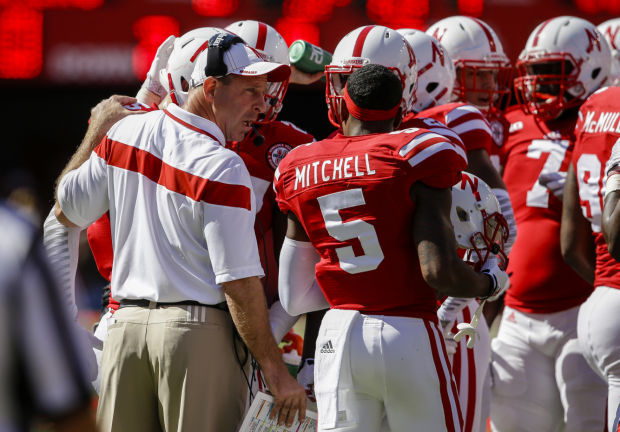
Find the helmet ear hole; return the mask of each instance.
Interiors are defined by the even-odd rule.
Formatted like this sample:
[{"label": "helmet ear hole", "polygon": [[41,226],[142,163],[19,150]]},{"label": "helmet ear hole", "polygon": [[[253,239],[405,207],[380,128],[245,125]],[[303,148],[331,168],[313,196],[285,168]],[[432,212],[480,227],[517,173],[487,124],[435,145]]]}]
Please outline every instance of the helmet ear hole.
[{"label": "helmet ear hole", "polygon": [[599,68],[594,69],[591,74],[592,79],[596,79],[599,74],[600,74],[601,70],[600,66]]},{"label": "helmet ear hole", "polygon": [[464,222],[466,222],[470,220],[469,215],[467,211],[461,207],[457,207],[456,210],[457,217],[459,218],[459,221]]},{"label": "helmet ear hole", "polygon": [[430,82],[426,87],[426,91],[429,93],[431,93],[438,87],[439,83],[437,82]]},{"label": "helmet ear hole", "polygon": [[189,82],[182,76],[180,77],[182,90],[185,92],[188,92],[189,90]]}]

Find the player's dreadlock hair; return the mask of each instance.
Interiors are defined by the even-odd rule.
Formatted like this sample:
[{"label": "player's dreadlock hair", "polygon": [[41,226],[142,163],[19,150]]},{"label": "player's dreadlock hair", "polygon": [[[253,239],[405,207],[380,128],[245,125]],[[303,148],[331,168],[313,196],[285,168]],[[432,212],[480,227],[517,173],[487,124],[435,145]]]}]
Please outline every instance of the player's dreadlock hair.
[{"label": "player's dreadlock hair", "polygon": [[389,69],[381,65],[375,64],[368,64],[361,68],[354,71],[349,77],[347,81],[347,89],[350,97],[357,106],[361,108],[379,110],[388,110],[393,108],[399,104],[402,98],[402,85],[398,77]]}]

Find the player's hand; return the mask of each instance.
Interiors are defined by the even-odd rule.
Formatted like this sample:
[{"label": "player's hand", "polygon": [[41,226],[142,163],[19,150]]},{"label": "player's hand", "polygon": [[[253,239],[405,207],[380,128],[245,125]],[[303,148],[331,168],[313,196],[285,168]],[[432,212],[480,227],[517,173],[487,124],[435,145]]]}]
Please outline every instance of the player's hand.
[{"label": "player's hand", "polygon": [[455,354],[457,347],[457,343],[454,339],[454,335],[451,330],[452,330],[454,324],[454,320],[446,321],[440,320],[440,324],[442,328],[442,332],[444,339],[446,347],[446,351],[449,358],[452,363],[453,354]]},{"label": "player's hand", "polygon": [[480,272],[486,274],[492,279],[492,286],[490,292],[484,299],[491,301],[498,299],[508,288],[510,284],[508,275],[505,271],[501,270],[498,264],[497,258],[494,257],[487,260]]},{"label": "player's hand", "polygon": [[282,367],[279,368],[277,374],[269,374],[265,376],[270,390],[274,398],[274,407],[270,414],[271,419],[277,418],[278,424],[285,424],[288,428],[292,425],[296,415],[298,414],[298,419],[300,423],[305,419],[306,403],[306,394],[304,388],[292,377],[282,362]]},{"label": "player's hand", "polygon": [[319,80],[324,76],[324,72],[320,71],[313,74],[310,74],[302,71],[295,66],[291,65],[291,72],[289,80],[289,84],[295,84],[308,85],[313,83]]},{"label": "player's hand", "polygon": [[606,164],[605,171],[606,174],[609,175],[609,173],[612,169],[617,168],[620,164],[620,139],[618,139],[613,146],[610,156]]},{"label": "player's hand", "polygon": [[167,92],[159,80],[161,70],[166,68],[169,57],[173,50],[175,40],[176,40],[175,36],[171,35],[159,46],[146,77],[142,87],[157,95],[162,99],[167,95]]},{"label": "player's hand", "polygon": [[562,200],[563,196],[564,186],[567,176],[567,172],[550,172],[548,173],[542,173],[539,177],[539,183],[545,187],[559,199]]},{"label": "player's hand", "polygon": [[89,120],[89,128],[93,128],[104,133],[105,134],[114,124],[123,118],[128,115],[136,114],[137,112],[125,108],[125,105],[130,105],[138,102],[135,98],[128,96],[114,95],[98,103],[95,107],[91,109],[91,116]]}]

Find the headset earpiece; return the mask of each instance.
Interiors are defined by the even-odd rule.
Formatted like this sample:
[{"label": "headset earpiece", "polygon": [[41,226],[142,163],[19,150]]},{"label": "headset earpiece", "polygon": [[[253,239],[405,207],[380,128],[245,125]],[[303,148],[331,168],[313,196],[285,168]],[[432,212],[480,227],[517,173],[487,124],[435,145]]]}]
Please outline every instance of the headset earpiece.
[{"label": "headset earpiece", "polygon": [[207,64],[205,70],[205,75],[207,76],[219,77],[227,75],[228,70],[223,58],[225,52],[229,50],[232,45],[239,43],[244,43],[242,39],[238,36],[227,33],[220,33],[213,36],[209,41],[207,55]]}]

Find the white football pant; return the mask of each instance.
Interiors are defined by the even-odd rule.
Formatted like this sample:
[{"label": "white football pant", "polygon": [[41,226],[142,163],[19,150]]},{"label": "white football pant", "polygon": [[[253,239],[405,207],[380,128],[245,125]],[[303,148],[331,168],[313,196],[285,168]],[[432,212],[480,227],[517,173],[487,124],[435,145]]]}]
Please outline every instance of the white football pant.
[{"label": "white football pant", "polygon": [[[483,407],[483,396],[485,389],[490,383],[487,379],[491,355],[489,329],[485,319],[481,316],[477,328],[475,346],[471,349],[466,348],[467,338],[462,338],[459,342],[452,360],[452,368],[456,381],[463,417],[464,430],[475,432],[486,429],[486,418],[482,418],[483,413],[489,414],[489,407]],[[456,320],[452,333],[457,334],[456,324],[464,322],[469,324],[479,304],[475,299],[471,299],[467,306],[457,314]],[[485,403],[489,403],[489,399],[485,399]]]},{"label": "white football pant", "polygon": [[577,340],[577,319],[579,306],[560,312],[545,314],[529,314],[505,307],[498,335],[492,342],[492,361],[491,368],[493,391],[491,403],[491,418],[493,431],[506,432],[556,431],[569,432],[599,432],[603,430],[606,393],[605,383],[591,369],[584,358]]},{"label": "white football pant", "polygon": [[607,417],[608,431],[617,431],[620,418],[620,290],[614,288],[599,286],[594,291],[590,297],[580,307],[578,319],[578,338],[585,357],[590,365],[607,383],[608,396]]},{"label": "white football pant", "polygon": [[[321,369],[322,362],[318,357],[335,356],[335,350],[344,349],[339,386],[342,382],[342,376],[350,372],[353,387],[338,401],[338,416],[347,422],[348,426],[329,429],[335,431],[376,432],[380,430],[384,411],[387,416],[388,427],[393,432],[405,432],[418,431],[433,432],[462,431],[462,419],[454,380],[451,373],[441,330],[438,325],[418,318],[361,315],[352,325],[349,336],[342,345],[323,343],[327,340],[338,340],[338,335],[342,331],[333,315],[340,311],[331,309],[323,320],[317,342],[315,369],[315,383],[319,386],[318,380],[329,379]],[[321,417],[320,398],[326,396],[316,392],[319,405],[319,420]],[[329,430],[319,426],[319,431]]]}]

